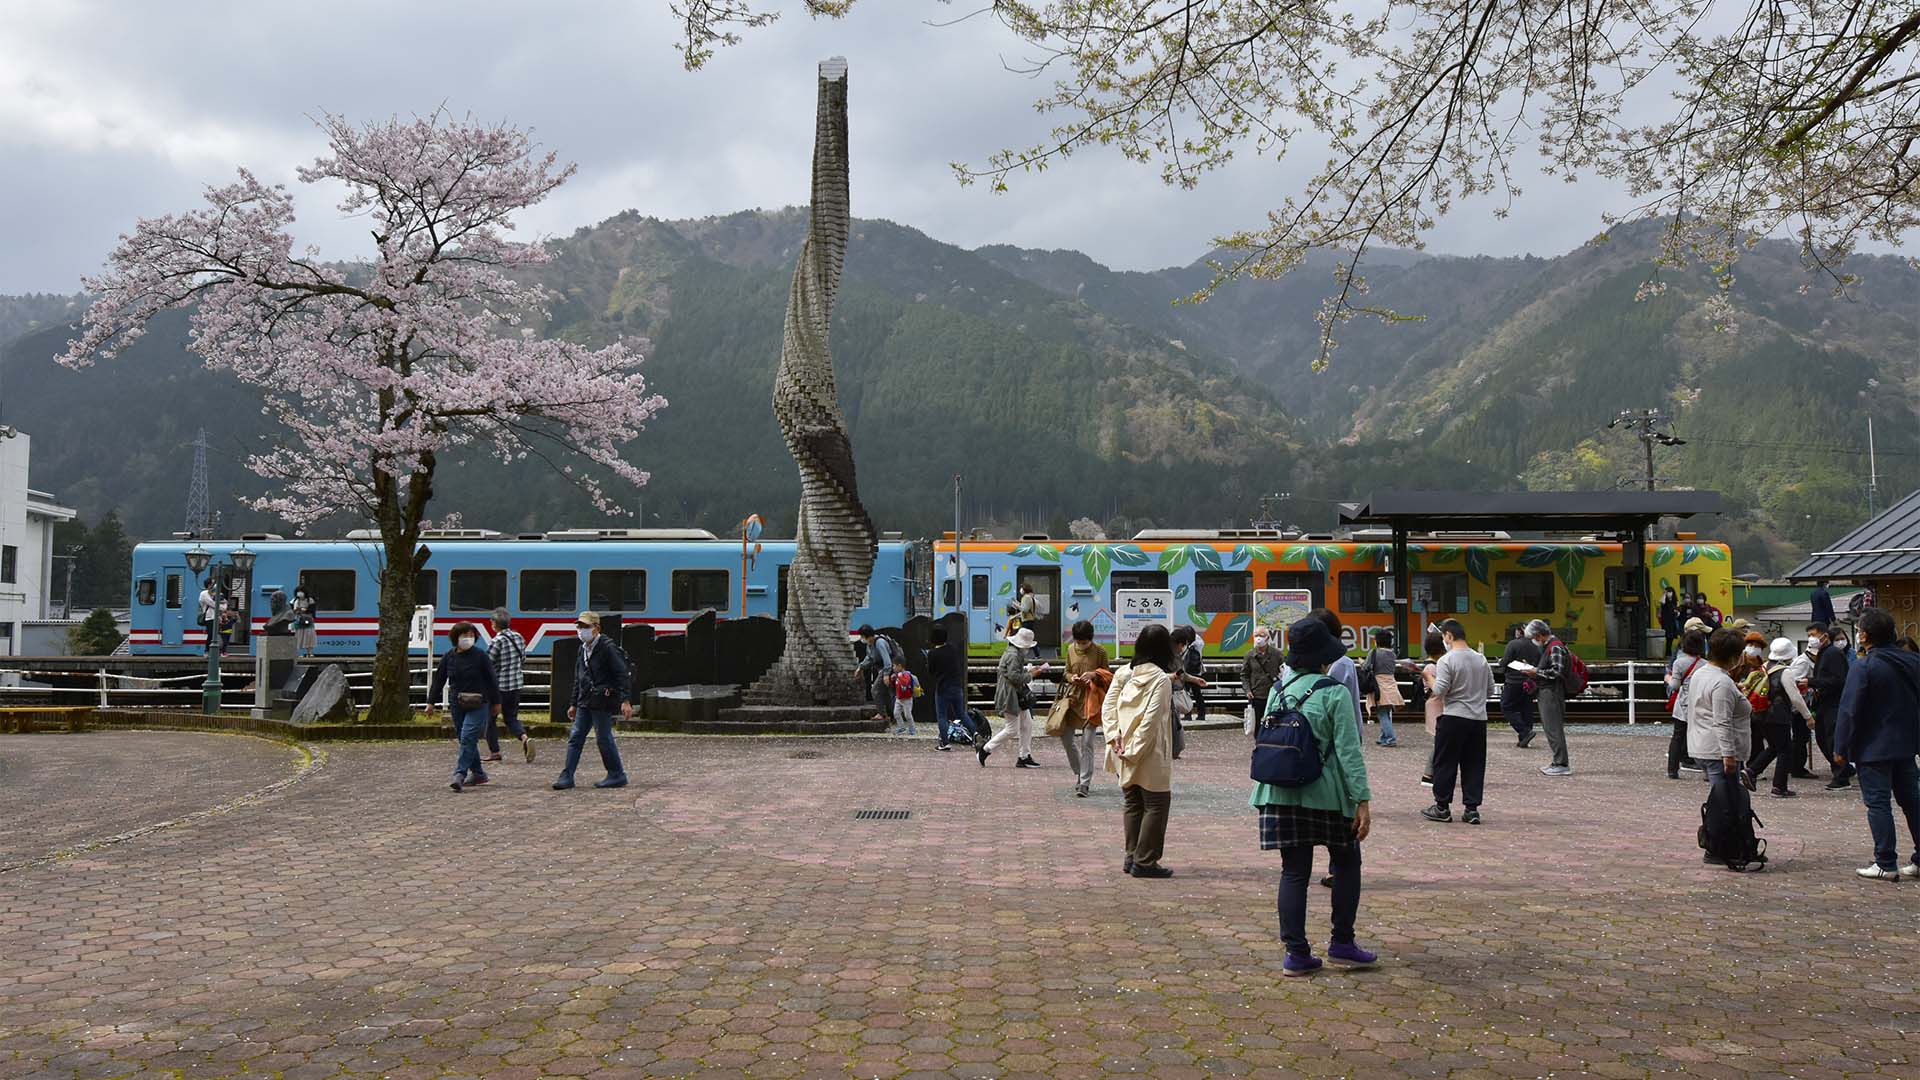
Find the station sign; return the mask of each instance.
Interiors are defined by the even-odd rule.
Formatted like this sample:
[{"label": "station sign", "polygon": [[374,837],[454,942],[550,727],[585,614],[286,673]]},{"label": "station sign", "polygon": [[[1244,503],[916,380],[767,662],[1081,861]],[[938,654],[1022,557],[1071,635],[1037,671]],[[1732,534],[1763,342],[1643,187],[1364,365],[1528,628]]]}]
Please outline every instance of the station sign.
[{"label": "station sign", "polygon": [[1141,631],[1152,625],[1162,625],[1171,630],[1174,624],[1175,600],[1172,590],[1159,589],[1155,590],[1119,590],[1114,594],[1116,642],[1119,646],[1131,646],[1136,642]]},{"label": "station sign", "polygon": [[410,621],[408,644],[410,649],[424,649],[431,652],[433,644],[435,613],[435,608],[429,604],[416,607]]},{"label": "station sign", "polygon": [[1312,593],[1304,589],[1254,590],[1255,626],[1268,629],[1278,647],[1285,649],[1286,630],[1293,623],[1306,616],[1313,606]]}]

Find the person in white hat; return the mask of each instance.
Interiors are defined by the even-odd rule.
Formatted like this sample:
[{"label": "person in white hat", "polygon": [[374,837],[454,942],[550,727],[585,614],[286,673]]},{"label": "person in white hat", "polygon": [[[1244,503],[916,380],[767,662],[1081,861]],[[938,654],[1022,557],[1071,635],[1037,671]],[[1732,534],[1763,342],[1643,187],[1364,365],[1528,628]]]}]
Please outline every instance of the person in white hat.
[{"label": "person in white hat", "polygon": [[1034,676],[1046,670],[1047,664],[1034,662],[1038,639],[1031,628],[1023,626],[1008,639],[1008,646],[998,665],[995,707],[1004,722],[1002,729],[977,749],[978,762],[984,767],[990,754],[1011,736],[1017,739],[1018,757],[1015,764],[1020,768],[1039,768],[1032,756],[1032,700],[1030,684]]},{"label": "person in white hat", "polygon": [[1780,637],[1771,642],[1765,668],[1767,707],[1764,712],[1756,711],[1753,718],[1757,742],[1746,766],[1744,781],[1751,791],[1769,764],[1776,764],[1770,795],[1776,798],[1791,798],[1797,795],[1789,786],[1793,758],[1791,729],[1799,710],[1804,710],[1804,703],[1797,706],[1794,699],[1800,698],[1798,688],[1787,674],[1798,650],[1791,639]]}]

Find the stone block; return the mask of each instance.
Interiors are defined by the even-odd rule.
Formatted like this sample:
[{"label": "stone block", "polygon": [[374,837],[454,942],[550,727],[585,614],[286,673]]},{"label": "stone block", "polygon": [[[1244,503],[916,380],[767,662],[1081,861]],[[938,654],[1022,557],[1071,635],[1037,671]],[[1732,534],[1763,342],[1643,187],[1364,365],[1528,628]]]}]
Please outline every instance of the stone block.
[{"label": "stone block", "polygon": [[321,667],[293,710],[289,721],[297,725],[348,722],[354,718],[355,713],[344,668],[331,664]]}]

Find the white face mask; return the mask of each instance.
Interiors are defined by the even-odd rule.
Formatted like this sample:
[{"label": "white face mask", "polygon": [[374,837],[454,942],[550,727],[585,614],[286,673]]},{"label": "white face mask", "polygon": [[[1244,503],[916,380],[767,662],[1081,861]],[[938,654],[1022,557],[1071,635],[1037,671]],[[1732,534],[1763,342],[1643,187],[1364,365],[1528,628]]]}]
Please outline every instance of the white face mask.
[{"label": "white face mask", "polygon": [[586,643],[591,642],[596,632],[590,627],[578,627],[576,631],[578,637],[581,642]]},{"label": "white face mask", "polygon": [[461,636],[457,642],[457,647],[461,650],[468,650],[475,644],[475,638],[471,636]]},{"label": "white face mask", "polygon": [[1816,637],[1812,637],[1807,640],[1806,647],[1806,651],[1811,654],[1819,652],[1822,646],[1821,640]]},{"label": "white face mask", "polygon": [[1762,658],[1764,652],[1759,646],[1749,646],[1744,649],[1746,657],[1757,660]]}]

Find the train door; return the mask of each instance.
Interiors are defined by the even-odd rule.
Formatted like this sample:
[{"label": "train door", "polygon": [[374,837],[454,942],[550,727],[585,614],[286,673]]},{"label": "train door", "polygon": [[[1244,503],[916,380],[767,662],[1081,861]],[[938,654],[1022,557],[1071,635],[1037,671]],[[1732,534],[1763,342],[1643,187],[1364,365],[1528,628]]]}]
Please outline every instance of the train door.
[{"label": "train door", "polygon": [[1060,570],[1050,567],[1021,567],[1018,571],[1017,584],[1030,586],[1035,596],[1038,616],[1033,628],[1042,656],[1057,655],[1061,643],[1060,610]]},{"label": "train door", "polygon": [[1630,656],[1633,648],[1633,621],[1643,609],[1637,594],[1637,567],[1606,567],[1604,582],[1606,648],[1609,656]]},{"label": "train door", "polygon": [[185,594],[186,566],[163,568],[163,601],[160,615],[161,645],[166,646],[180,646],[184,644],[185,625],[190,617],[186,609],[188,599]]}]

